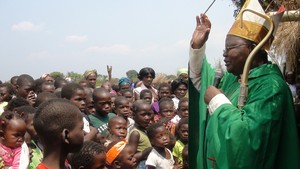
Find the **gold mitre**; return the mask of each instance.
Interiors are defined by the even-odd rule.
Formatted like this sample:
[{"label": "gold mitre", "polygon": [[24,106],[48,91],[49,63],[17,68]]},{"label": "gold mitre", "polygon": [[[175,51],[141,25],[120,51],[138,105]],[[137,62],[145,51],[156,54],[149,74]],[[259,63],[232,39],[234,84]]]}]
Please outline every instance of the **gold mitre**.
[{"label": "gold mitre", "polygon": [[[234,35],[254,42],[257,44],[262,41],[262,40],[267,34],[271,26],[270,27],[270,22],[269,22],[265,19],[257,14],[251,12],[246,10],[247,9],[254,11],[261,14],[262,15],[267,16],[262,7],[258,1],[259,0],[246,0],[246,1],[241,10],[234,23],[228,33],[228,35]],[[273,21],[274,26],[274,30],[271,37],[269,39],[264,46],[264,49],[268,50],[270,47],[274,38],[277,28],[282,16],[284,9],[284,7],[280,9],[281,14],[277,11],[278,15],[270,16]]]}]

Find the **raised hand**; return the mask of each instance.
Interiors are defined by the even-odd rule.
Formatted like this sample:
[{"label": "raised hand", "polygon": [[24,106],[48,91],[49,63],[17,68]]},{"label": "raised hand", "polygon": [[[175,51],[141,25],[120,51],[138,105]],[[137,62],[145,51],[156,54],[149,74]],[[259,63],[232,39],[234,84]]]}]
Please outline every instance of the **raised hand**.
[{"label": "raised hand", "polygon": [[211,23],[207,16],[205,14],[201,14],[201,19],[198,15],[196,18],[196,24],[197,24],[194,32],[192,37],[191,44],[192,48],[194,49],[198,49],[202,47],[204,45],[208,38],[210,31],[211,27]]}]

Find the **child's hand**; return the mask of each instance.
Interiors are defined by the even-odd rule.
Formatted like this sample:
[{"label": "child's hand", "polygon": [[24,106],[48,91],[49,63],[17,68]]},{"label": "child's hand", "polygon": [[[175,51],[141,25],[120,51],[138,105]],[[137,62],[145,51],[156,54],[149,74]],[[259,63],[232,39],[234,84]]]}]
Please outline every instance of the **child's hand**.
[{"label": "child's hand", "polygon": [[183,168],[182,164],[176,164],[178,165],[174,165],[173,169],[182,169]]},{"label": "child's hand", "polygon": [[30,106],[33,106],[35,104],[36,100],[36,95],[34,91],[30,91],[27,97],[27,101],[29,102]]}]

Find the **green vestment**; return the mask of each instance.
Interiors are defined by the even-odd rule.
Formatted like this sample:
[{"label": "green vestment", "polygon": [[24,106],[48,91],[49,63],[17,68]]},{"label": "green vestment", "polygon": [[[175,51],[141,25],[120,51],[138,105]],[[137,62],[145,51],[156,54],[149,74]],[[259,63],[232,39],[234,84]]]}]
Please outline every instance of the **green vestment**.
[{"label": "green vestment", "polygon": [[214,70],[207,62],[205,57],[201,69],[201,87],[200,94],[190,82],[189,89],[189,97],[190,104],[189,111],[189,132],[189,158],[190,168],[195,169],[209,169],[213,168],[228,169],[278,169],[300,169],[300,152],[292,97],[289,89],[281,74],[278,66],[270,63],[265,64],[251,70],[249,76],[247,100],[242,110],[238,110],[237,106],[239,91],[239,85],[238,78],[232,74],[226,72],[220,83],[219,87],[233,104],[223,104],[214,111],[212,116],[207,115],[207,106],[204,102],[204,94],[207,87],[213,83],[214,77]]}]

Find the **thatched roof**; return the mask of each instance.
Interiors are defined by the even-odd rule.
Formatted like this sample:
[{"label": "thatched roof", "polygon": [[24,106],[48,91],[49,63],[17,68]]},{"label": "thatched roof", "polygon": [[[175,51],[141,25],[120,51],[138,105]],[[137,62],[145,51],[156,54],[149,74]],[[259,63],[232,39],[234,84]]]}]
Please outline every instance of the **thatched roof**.
[{"label": "thatched roof", "polygon": [[[290,17],[290,19],[294,21],[289,21],[281,22],[279,26],[277,31],[276,36],[273,42],[274,52],[287,58],[286,59],[287,67],[288,67],[293,70],[295,70],[296,66],[296,60],[300,58],[300,20],[299,16],[300,10],[300,0],[278,0],[278,4],[280,5],[284,5],[285,6],[285,10],[288,11],[294,10],[299,18],[292,18]],[[289,16],[287,17],[284,18],[289,18]]]}]

